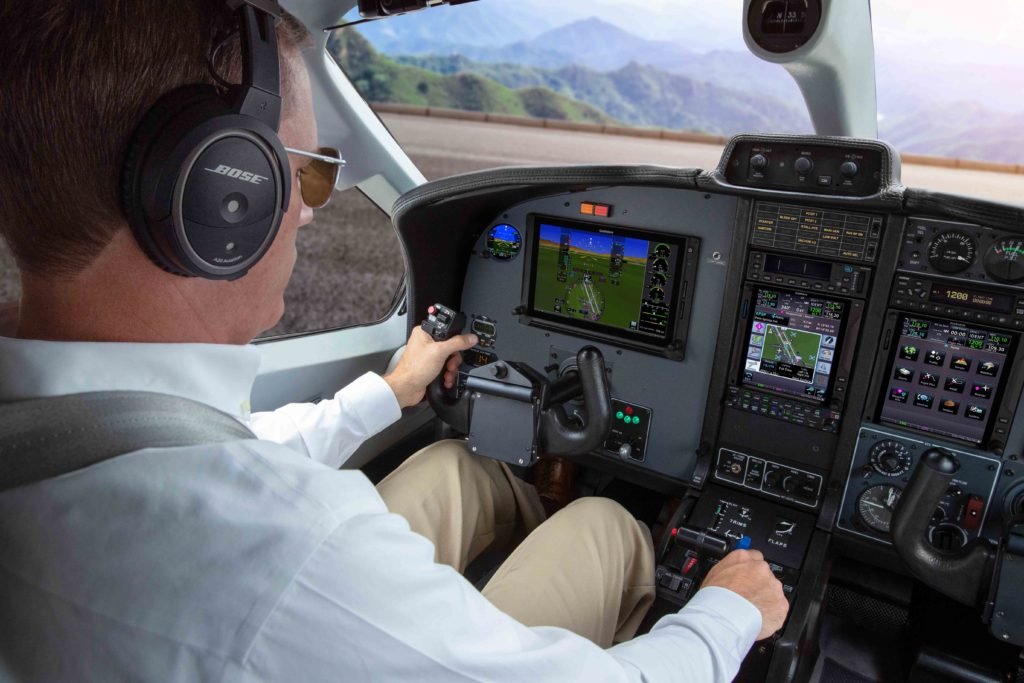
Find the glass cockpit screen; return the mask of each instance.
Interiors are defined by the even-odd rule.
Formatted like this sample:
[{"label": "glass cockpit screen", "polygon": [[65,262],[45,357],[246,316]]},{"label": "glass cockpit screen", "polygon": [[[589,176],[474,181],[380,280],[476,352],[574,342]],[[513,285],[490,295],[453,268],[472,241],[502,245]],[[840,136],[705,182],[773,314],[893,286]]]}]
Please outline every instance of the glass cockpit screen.
[{"label": "glass cockpit screen", "polygon": [[1015,337],[1009,333],[983,329],[955,321],[934,320],[905,316],[898,323],[899,338],[895,346],[880,415],[880,421],[963,440],[977,445],[983,442],[997,405],[998,393],[1006,373]]},{"label": "glass cockpit screen", "polygon": [[530,310],[534,315],[653,343],[667,342],[673,332],[681,263],[684,259],[680,245],[672,239],[614,228],[584,228],[574,224],[538,219],[536,225],[530,299]]},{"label": "glass cockpit screen", "polygon": [[753,297],[753,309],[741,384],[755,388],[799,397],[820,403],[826,400],[832,380],[847,306],[844,302],[802,293],[762,288],[756,288]]}]

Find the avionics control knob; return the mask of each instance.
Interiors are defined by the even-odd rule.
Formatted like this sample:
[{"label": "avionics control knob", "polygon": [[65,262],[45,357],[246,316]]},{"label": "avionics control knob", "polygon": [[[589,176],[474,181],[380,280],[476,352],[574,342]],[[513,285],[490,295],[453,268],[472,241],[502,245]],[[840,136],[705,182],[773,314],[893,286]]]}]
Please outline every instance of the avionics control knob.
[{"label": "avionics control knob", "polygon": [[813,163],[811,159],[807,157],[801,156],[795,160],[793,167],[796,172],[802,175],[806,174],[813,169]]},{"label": "avionics control knob", "polygon": [[859,172],[859,167],[857,163],[852,161],[847,161],[840,165],[840,173],[844,178],[851,179],[855,177]]},{"label": "avionics control knob", "polygon": [[791,476],[786,476],[782,483],[782,487],[785,492],[791,494],[795,492],[797,488],[799,483],[795,477]]},{"label": "avionics control knob", "polygon": [[491,373],[495,378],[500,379],[504,379],[508,376],[509,372],[508,366],[503,362],[498,361],[491,368]]},{"label": "avionics control knob", "polygon": [[757,171],[764,171],[768,165],[768,158],[762,154],[756,154],[751,157],[749,161],[751,168]]}]

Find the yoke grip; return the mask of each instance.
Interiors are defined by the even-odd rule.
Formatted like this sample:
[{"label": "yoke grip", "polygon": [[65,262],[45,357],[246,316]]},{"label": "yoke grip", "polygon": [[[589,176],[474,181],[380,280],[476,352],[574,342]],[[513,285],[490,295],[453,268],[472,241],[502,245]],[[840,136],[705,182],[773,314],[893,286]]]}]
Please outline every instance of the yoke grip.
[{"label": "yoke grip", "polygon": [[576,368],[587,415],[587,423],[583,427],[573,425],[563,405],[557,404],[551,405],[541,413],[539,439],[542,452],[549,455],[562,456],[583,455],[603,445],[611,426],[611,402],[606,370],[602,354],[596,347],[588,346],[578,351]]},{"label": "yoke grip", "polygon": [[469,433],[470,407],[469,392],[465,390],[459,398],[452,398],[447,392],[443,384],[443,372],[427,386],[427,401],[431,407],[440,418],[458,432],[465,434]]},{"label": "yoke grip", "polygon": [[954,552],[940,552],[927,541],[928,526],[933,513],[959,466],[954,456],[943,450],[932,447],[922,455],[907,487],[901,495],[894,514],[892,525],[892,539],[897,553],[914,576],[936,590],[966,605],[977,606],[985,599],[984,593],[988,588],[995,554],[991,546],[984,540],[976,539]]}]

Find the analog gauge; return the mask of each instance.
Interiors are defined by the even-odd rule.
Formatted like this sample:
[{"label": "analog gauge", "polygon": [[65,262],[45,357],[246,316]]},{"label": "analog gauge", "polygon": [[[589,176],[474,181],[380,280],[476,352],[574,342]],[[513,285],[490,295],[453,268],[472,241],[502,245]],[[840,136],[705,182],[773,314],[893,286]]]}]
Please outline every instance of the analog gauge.
[{"label": "analog gauge", "polygon": [[997,281],[1007,283],[1017,283],[1024,280],[1024,239],[1018,238],[1003,238],[993,243],[983,258],[983,265],[987,274]]},{"label": "analog gauge", "polygon": [[887,477],[899,477],[909,472],[911,465],[911,456],[907,448],[898,441],[889,439],[879,442],[872,448],[869,454],[870,465],[875,472]]},{"label": "analog gauge", "polygon": [[487,248],[490,255],[495,259],[505,261],[513,259],[520,252],[522,241],[520,233],[514,226],[507,224],[501,224],[492,228],[488,234],[487,241]]},{"label": "analog gauge", "polygon": [[659,286],[665,286],[667,279],[665,275],[661,273],[653,273],[650,279],[650,286],[654,287]]},{"label": "analog gauge", "polygon": [[657,303],[662,303],[665,298],[665,293],[663,289],[659,287],[655,287],[650,289],[648,293],[648,297],[652,302]]},{"label": "analog gauge", "polygon": [[658,244],[655,249],[655,255],[662,258],[668,258],[671,252],[671,248],[665,244]]},{"label": "analog gauge", "polygon": [[668,261],[662,258],[658,258],[653,262],[652,266],[652,270],[656,272],[666,272],[668,269]]},{"label": "analog gauge", "polygon": [[872,530],[885,534],[889,533],[894,510],[901,493],[901,489],[895,486],[884,484],[879,484],[866,489],[859,497],[857,501],[857,510],[861,521]]},{"label": "analog gauge", "polygon": [[931,266],[942,273],[958,273],[969,267],[974,261],[977,255],[977,245],[973,237],[964,231],[956,230],[951,230],[940,233],[932,239],[928,247],[928,261]]}]

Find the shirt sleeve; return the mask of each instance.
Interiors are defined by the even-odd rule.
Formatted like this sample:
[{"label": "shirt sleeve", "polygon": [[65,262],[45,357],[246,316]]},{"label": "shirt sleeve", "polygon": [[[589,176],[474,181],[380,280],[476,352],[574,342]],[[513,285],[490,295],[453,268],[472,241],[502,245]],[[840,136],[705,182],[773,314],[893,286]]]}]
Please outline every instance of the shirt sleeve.
[{"label": "shirt sleeve", "polygon": [[388,384],[376,373],[366,373],[337,392],[333,398],[315,403],[291,403],[271,412],[253,413],[249,419],[249,427],[259,438],[281,444],[305,454],[314,460],[337,469],[352,455],[363,442],[400,418],[401,410],[396,397]]},{"label": "shirt sleeve", "polygon": [[433,563],[434,546],[409,530],[405,520],[393,514],[355,517],[333,532],[305,563],[259,631],[241,665],[248,680],[387,680],[563,683],[570,681],[728,683],[734,677],[761,624],[756,608],[725,589],[704,589],[680,613],[661,619],[651,633],[606,650],[560,627],[526,627],[496,608],[451,567]]}]

